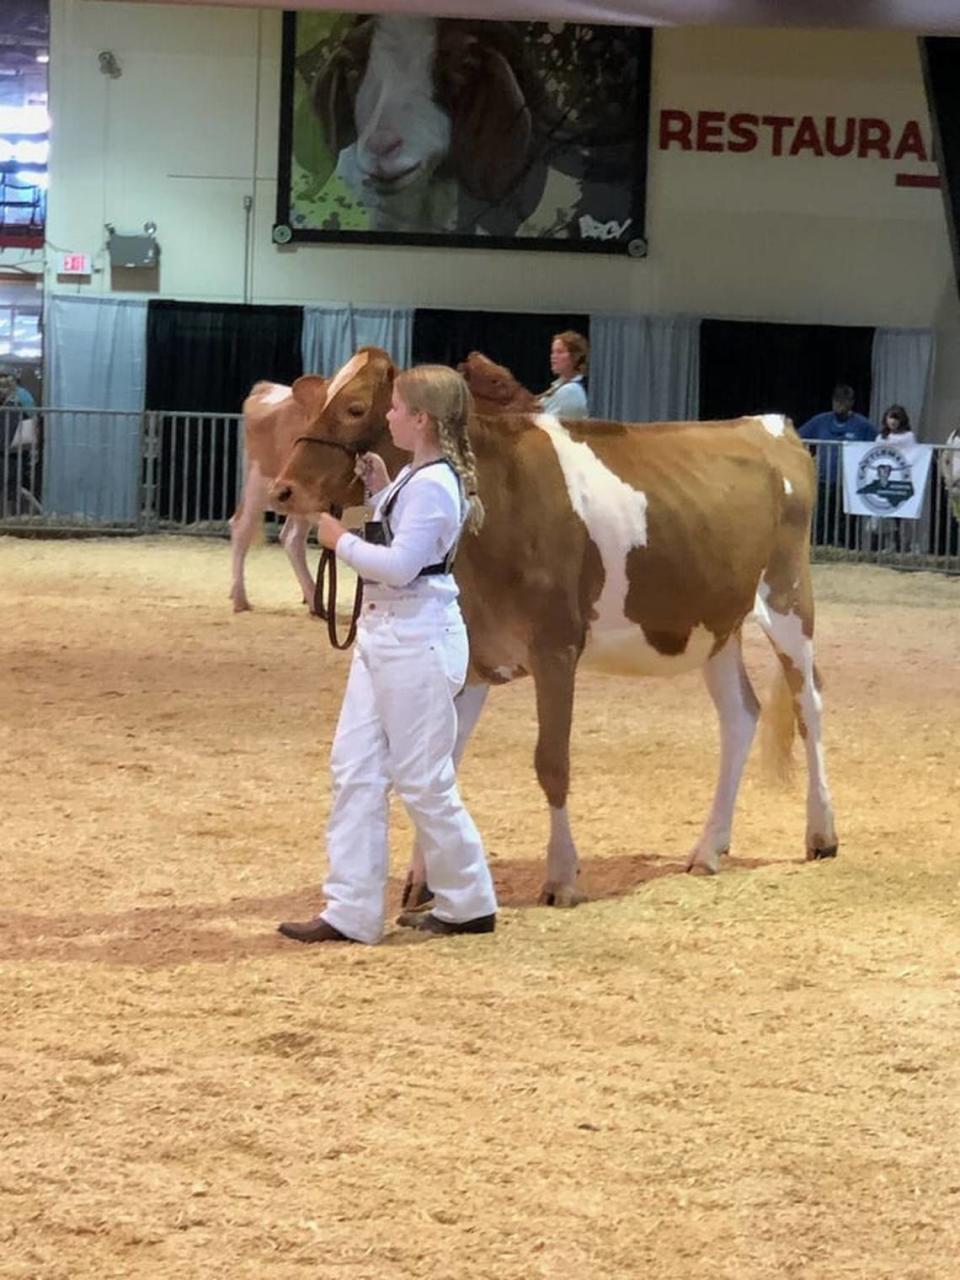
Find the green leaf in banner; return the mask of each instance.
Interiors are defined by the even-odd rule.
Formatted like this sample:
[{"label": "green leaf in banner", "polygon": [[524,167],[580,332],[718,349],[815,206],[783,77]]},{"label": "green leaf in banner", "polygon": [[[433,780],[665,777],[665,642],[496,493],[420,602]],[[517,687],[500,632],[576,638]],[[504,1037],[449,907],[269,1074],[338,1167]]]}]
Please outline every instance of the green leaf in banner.
[{"label": "green leaf in banner", "polygon": [[335,158],[328,148],[318,120],[309,101],[303,98],[295,109],[293,131],[293,153],[298,165],[316,176],[318,184],[322,186],[330,177],[335,167]]}]

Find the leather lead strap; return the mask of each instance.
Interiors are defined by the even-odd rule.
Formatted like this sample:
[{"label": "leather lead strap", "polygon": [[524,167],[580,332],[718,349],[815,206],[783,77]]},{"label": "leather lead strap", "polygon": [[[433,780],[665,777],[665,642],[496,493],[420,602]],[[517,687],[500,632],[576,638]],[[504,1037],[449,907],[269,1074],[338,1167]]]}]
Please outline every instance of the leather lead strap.
[{"label": "leather lead strap", "polygon": [[[337,600],[337,566],[335,552],[328,548],[323,548],[319,562],[313,602],[315,614],[327,624],[327,632],[331,646],[340,651],[348,649],[354,643],[363,600],[363,583],[358,574],[350,624],[342,641],[337,632],[336,608]],[[331,506],[331,514],[339,518],[343,509]]]}]

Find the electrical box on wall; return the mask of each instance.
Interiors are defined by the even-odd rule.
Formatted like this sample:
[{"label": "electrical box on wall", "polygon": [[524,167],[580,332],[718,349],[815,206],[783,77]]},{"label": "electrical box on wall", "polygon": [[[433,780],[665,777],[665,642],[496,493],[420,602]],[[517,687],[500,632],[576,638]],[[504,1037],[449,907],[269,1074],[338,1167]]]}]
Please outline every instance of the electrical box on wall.
[{"label": "electrical box on wall", "polygon": [[108,237],[107,248],[111,267],[150,268],[157,266],[160,249],[154,235],[156,228],[153,223],[145,224],[144,234],[118,234],[111,224],[107,224]]}]

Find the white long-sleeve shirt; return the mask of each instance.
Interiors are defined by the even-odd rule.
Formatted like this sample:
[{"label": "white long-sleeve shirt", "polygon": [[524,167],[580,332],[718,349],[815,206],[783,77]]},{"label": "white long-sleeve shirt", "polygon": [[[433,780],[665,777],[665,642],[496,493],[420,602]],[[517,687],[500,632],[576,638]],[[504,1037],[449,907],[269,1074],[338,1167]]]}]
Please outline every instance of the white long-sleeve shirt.
[{"label": "white long-sleeve shirt", "polygon": [[384,505],[406,476],[411,476],[401,487],[389,516],[392,538],[390,547],[369,543],[349,532],[339,539],[336,549],[337,556],[357,572],[368,584],[368,598],[392,599],[417,595],[447,601],[457,599],[458,589],[451,573],[417,577],[423,568],[441,562],[458,539],[466,512],[458,476],[448,464],[429,464],[413,470],[408,465],[377,495],[373,518],[380,519]]},{"label": "white long-sleeve shirt", "polygon": [[876,438],[878,444],[887,444],[893,446],[907,447],[917,443],[915,433],[911,430],[900,432],[892,432],[884,438],[882,434],[878,434]]}]

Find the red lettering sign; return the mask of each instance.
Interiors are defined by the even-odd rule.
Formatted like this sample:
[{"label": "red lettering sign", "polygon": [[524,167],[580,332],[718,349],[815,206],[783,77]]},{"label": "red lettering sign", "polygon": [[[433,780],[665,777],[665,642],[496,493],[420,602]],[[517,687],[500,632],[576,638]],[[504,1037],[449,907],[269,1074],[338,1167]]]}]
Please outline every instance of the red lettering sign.
[{"label": "red lettering sign", "polygon": [[[693,113],[677,109],[664,109],[660,111],[659,146],[662,151],[676,147],[683,151],[748,153],[763,147],[774,157],[814,156],[872,158],[899,161],[908,158],[927,163],[931,157],[919,123],[915,120],[908,120],[899,130],[880,117],[840,117],[829,115],[820,119],[807,114],[797,119],[789,116],[703,110]],[[937,185],[935,176],[930,185]]]}]

